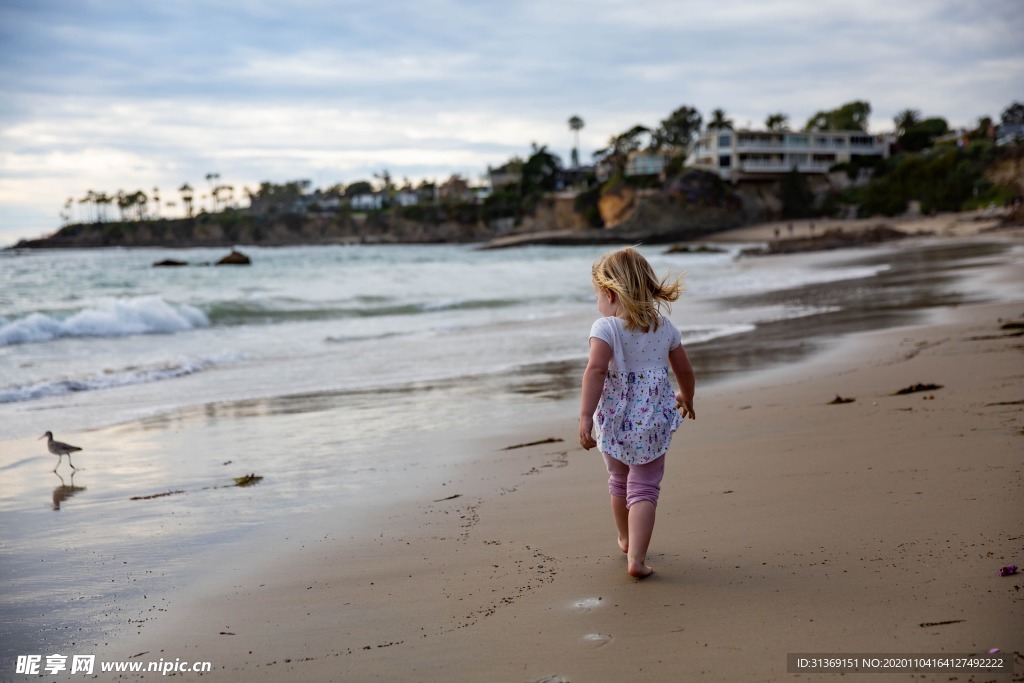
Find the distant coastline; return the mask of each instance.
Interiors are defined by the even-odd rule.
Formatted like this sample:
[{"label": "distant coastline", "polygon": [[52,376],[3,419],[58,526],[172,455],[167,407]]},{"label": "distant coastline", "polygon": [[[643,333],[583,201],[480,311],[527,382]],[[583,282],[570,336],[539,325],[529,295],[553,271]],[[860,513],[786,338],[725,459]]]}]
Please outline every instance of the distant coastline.
[{"label": "distant coastline", "polygon": [[229,210],[217,213],[202,213],[193,218],[107,221],[69,224],[51,235],[19,242],[10,249],[50,249],[120,247],[163,247],[167,248],[230,247],[237,245],[284,246],[328,244],[350,244],[485,243],[498,240],[510,243],[589,244],[642,241],[654,244],[690,240],[756,222],[739,200],[731,197],[721,203],[698,203],[658,190],[636,190],[626,189],[605,199],[603,208],[610,216],[603,222],[607,227],[592,227],[573,208],[574,195],[548,196],[532,214],[515,223],[510,220],[485,221],[473,214],[466,216],[440,209],[412,219],[398,208],[364,213],[355,212],[260,215],[241,210]]}]

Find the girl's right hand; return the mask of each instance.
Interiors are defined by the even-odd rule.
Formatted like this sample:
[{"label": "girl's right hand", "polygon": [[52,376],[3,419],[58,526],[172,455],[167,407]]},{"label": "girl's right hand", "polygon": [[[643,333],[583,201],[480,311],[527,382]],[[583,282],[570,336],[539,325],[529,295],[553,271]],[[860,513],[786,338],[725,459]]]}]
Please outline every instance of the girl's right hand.
[{"label": "girl's right hand", "polygon": [[579,434],[581,447],[585,450],[589,450],[595,447],[598,444],[592,435],[593,427],[593,416],[589,416],[580,418],[580,423]]},{"label": "girl's right hand", "polygon": [[693,419],[697,419],[694,411],[692,398],[684,396],[680,390],[675,396],[676,398],[677,408],[681,410],[684,418]]}]

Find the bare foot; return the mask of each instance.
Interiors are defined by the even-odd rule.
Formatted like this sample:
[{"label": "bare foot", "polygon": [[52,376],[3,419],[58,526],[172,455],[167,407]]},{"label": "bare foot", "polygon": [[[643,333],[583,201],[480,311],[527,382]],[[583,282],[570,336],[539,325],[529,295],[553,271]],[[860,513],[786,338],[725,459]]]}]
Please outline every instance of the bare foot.
[{"label": "bare foot", "polygon": [[628,538],[618,537],[618,545],[620,549],[623,553],[628,553]]},{"label": "bare foot", "polygon": [[647,577],[654,573],[654,570],[649,566],[644,563],[630,560],[628,568],[628,573],[635,578],[642,579]]}]

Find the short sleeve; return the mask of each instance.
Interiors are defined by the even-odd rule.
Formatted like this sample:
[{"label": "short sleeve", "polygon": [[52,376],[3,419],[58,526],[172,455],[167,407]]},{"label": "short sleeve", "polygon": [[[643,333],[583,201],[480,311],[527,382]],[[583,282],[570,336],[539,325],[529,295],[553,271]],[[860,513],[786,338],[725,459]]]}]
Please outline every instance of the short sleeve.
[{"label": "short sleeve", "polygon": [[666,317],[662,317],[662,323],[665,327],[670,340],[669,345],[669,351],[673,350],[677,348],[681,345],[681,331]]},{"label": "short sleeve", "polygon": [[612,327],[613,321],[607,317],[603,317],[598,319],[593,323],[588,340],[589,345],[589,338],[597,338],[607,343],[610,347],[614,348],[614,333]]}]

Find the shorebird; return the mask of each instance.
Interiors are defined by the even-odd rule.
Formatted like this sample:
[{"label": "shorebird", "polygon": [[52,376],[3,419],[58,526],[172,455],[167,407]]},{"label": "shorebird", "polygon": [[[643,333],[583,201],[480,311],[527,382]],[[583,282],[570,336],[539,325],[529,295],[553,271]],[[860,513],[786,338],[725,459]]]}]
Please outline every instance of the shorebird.
[{"label": "shorebird", "polygon": [[61,461],[63,455],[68,455],[69,463],[73,470],[77,470],[71,461],[71,453],[83,450],[79,447],[75,446],[69,444],[54,440],[52,432],[48,431],[39,439],[47,438],[47,447],[50,453],[58,456],[58,465],[52,470],[56,473]]}]

